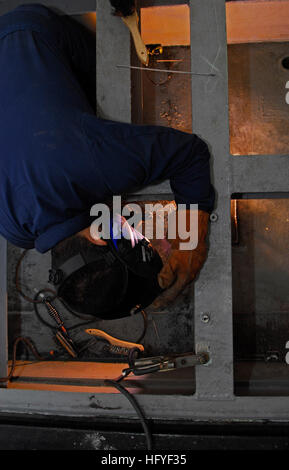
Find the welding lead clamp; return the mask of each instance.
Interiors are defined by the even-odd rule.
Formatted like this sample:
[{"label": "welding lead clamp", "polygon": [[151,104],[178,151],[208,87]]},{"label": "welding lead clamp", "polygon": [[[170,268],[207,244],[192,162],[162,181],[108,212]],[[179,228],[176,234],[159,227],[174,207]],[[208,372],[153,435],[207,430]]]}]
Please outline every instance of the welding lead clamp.
[{"label": "welding lead clamp", "polygon": [[162,356],[158,356],[145,358],[135,359],[131,367],[131,371],[135,376],[156,372],[166,371],[178,369],[188,367],[193,367],[199,365],[203,365],[209,362],[209,353],[203,352],[196,354],[190,352],[185,354]]}]

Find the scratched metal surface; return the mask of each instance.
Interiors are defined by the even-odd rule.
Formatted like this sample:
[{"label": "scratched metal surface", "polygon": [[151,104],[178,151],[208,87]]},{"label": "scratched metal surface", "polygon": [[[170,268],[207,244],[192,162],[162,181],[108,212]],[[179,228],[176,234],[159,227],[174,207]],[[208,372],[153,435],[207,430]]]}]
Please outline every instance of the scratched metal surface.
[{"label": "scratched metal surface", "polygon": [[[191,77],[188,75],[174,74],[173,71],[187,71],[191,69],[190,47],[186,46],[172,46],[163,48],[163,54],[151,57],[150,67],[157,69],[165,69],[173,73],[141,71],[142,79],[142,124],[149,124],[160,125],[177,129],[186,132],[191,132],[192,126]],[[137,99],[133,94],[132,100]]]},{"label": "scratched metal surface", "polygon": [[228,45],[229,96],[230,132],[230,150],[233,155],[289,154],[289,123],[288,118],[289,106],[285,99],[287,93],[286,84],[289,79],[289,71],[282,66],[282,60],[288,56],[288,42],[282,43],[248,44]]}]

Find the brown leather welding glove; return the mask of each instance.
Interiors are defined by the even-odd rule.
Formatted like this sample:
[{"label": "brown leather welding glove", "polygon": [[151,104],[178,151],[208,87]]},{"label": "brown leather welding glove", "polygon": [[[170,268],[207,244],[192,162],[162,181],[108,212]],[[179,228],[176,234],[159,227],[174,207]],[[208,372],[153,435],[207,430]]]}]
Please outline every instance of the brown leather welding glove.
[{"label": "brown leather welding glove", "polygon": [[[207,212],[199,210],[198,213],[198,244],[196,248],[192,250],[184,250],[180,249],[180,243],[186,242],[178,237],[178,229],[176,239],[170,241],[171,245],[171,253],[166,263],[158,275],[158,281],[161,288],[166,290],[161,295],[157,297],[151,306],[154,309],[163,308],[175,299],[183,290],[186,286],[194,280],[202,267],[205,261],[207,253],[206,234],[207,236],[209,215]],[[190,217],[190,211],[186,210],[185,219],[186,217],[186,227],[189,231]]]}]

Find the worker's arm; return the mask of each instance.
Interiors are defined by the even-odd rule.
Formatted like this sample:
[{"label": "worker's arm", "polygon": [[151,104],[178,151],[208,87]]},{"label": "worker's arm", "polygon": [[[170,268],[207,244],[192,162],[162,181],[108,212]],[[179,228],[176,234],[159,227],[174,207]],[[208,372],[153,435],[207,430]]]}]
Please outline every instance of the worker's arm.
[{"label": "worker's arm", "polygon": [[191,204],[198,204],[200,210],[211,212],[214,205],[214,190],[211,183],[210,174],[210,154],[207,144],[195,134],[186,133],[170,128],[159,126],[141,126],[99,119],[92,115],[85,113],[83,119],[83,127],[88,137],[98,170],[102,175],[103,181],[111,195],[126,194],[142,187],[157,183],[164,180],[170,180],[171,187],[177,204],[186,204],[189,209]]},{"label": "worker's arm", "polygon": [[[153,310],[159,310],[166,306],[171,302],[182,292],[185,287],[195,279],[202,267],[206,259],[207,253],[207,245],[206,238],[208,229],[209,215],[213,208],[214,202],[214,190],[210,181],[210,164],[209,166],[210,154],[207,145],[200,139],[196,137],[196,142],[192,149],[191,154],[187,148],[186,138],[184,136],[184,149],[180,144],[179,151],[176,151],[176,163],[177,165],[173,171],[169,170],[171,185],[177,204],[186,204],[186,209],[181,210],[186,231],[189,235],[189,239],[194,235],[192,231],[197,230],[197,246],[192,249],[181,248],[182,246],[186,247],[186,240],[181,239],[177,229],[176,236],[171,242],[171,253],[165,265],[158,276],[158,281],[161,288],[166,290],[155,300],[151,306]],[[189,204],[198,204],[198,210],[190,210]],[[197,222],[197,226],[193,223],[194,215]]]},{"label": "worker's arm", "polygon": [[[151,306],[153,310],[160,310],[171,302],[182,292],[184,288],[196,278],[206,259],[207,253],[207,247],[206,238],[208,229],[209,215],[213,208],[214,202],[214,191],[210,179],[210,155],[207,144],[195,136],[172,133],[166,142],[167,148],[167,160],[168,166],[163,168],[163,174],[169,177],[175,200],[177,204],[185,204],[186,208],[181,210],[186,231],[189,235],[189,239],[194,235],[192,231],[197,230],[197,246],[192,249],[185,249],[189,240],[181,240],[177,225],[176,237],[170,241],[171,245],[171,250],[169,258],[158,276],[159,286],[165,290],[154,302]],[[198,209],[190,210],[190,204],[198,204]],[[193,223],[195,211],[197,226]]]},{"label": "worker's arm", "polygon": [[186,285],[194,279],[204,263],[206,256],[206,237],[209,215],[214,205],[214,191],[210,178],[210,154],[207,144],[196,135],[185,133],[169,128],[157,126],[139,126],[100,120],[87,116],[85,124],[88,136],[94,140],[94,150],[97,163],[107,187],[111,194],[123,194],[131,192],[135,189],[169,179],[176,203],[185,205],[185,215],[188,220],[190,213],[190,204],[198,204],[199,240],[198,246],[192,250],[180,250],[179,238],[171,241],[172,249],[170,258],[159,275],[159,283],[166,291],[154,304],[158,308],[172,300],[181,292]]}]

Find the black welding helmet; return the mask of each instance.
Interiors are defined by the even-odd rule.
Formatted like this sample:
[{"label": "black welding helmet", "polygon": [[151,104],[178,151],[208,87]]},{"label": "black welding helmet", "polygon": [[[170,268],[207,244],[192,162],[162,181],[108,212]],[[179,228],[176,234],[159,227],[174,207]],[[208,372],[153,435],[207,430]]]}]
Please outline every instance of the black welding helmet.
[{"label": "black welding helmet", "polygon": [[[114,319],[129,316],[132,309],[138,305],[145,309],[161,292],[157,279],[157,275],[162,267],[162,261],[158,253],[152,246],[148,239],[141,237],[135,243],[124,237],[118,239],[109,239],[106,246],[100,246],[92,243],[90,248],[83,253],[79,252],[58,266],[52,256],[52,268],[49,272],[49,282],[54,284],[58,296],[68,308],[78,313],[92,315],[104,319]],[[85,276],[89,275],[93,280],[94,289],[93,296],[89,295],[83,297],[83,288],[82,295],[78,298],[77,292],[73,293],[71,302],[68,300],[72,275],[78,274],[78,285],[81,284],[81,275],[85,267]]]}]

